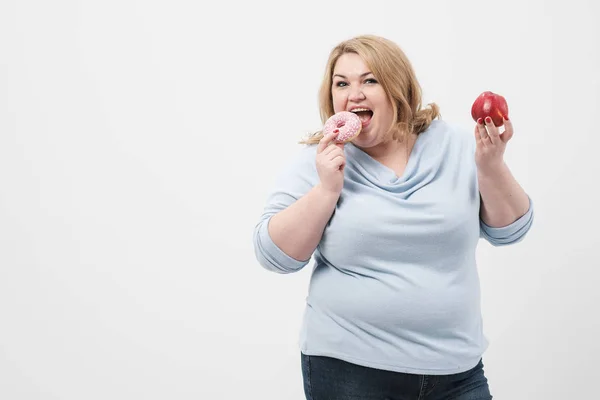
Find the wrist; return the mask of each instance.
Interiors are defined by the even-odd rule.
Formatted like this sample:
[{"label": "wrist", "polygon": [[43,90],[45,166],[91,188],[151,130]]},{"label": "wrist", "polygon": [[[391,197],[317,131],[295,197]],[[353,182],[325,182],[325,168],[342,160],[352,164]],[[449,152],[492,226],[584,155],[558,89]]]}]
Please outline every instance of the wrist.
[{"label": "wrist", "polygon": [[341,191],[334,191],[327,189],[320,183],[318,183],[318,184],[314,186],[314,190],[318,193],[319,197],[323,198],[326,201],[337,202],[341,194]]},{"label": "wrist", "polygon": [[508,167],[503,160],[501,163],[494,165],[483,167],[477,167],[477,174],[479,181],[496,181],[500,179],[505,176],[509,171]]}]

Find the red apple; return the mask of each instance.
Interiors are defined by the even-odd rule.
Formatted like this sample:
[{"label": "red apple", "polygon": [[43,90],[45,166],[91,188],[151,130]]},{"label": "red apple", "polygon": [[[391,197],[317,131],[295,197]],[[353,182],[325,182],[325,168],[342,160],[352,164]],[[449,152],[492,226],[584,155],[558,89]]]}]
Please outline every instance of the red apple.
[{"label": "red apple", "polygon": [[508,108],[507,103],[504,97],[489,91],[485,91],[478,96],[472,106],[471,112],[472,118],[476,121],[480,118],[484,119],[489,116],[492,120],[495,126],[499,127],[503,125],[503,118],[504,116],[508,117]]}]

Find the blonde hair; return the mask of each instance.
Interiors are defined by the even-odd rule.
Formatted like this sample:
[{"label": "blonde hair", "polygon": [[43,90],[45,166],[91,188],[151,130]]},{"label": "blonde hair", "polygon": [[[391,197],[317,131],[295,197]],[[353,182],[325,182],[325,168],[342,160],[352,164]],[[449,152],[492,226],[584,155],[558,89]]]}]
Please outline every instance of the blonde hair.
[{"label": "blonde hair", "polygon": [[[326,67],[324,76],[319,93],[320,116],[323,124],[334,114],[333,102],[331,92],[333,70],[340,56],[347,53],[354,53],[359,55],[382,86],[392,105],[394,113],[394,117],[391,127],[392,139],[402,140],[412,133],[418,134],[426,130],[435,118],[440,117],[439,108],[435,103],[430,103],[427,108],[422,108],[422,91],[410,62],[405,54],[398,45],[387,39],[372,35],[362,35],[345,41],[337,45],[331,52]],[[304,144],[317,144],[323,136],[322,131],[318,131],[299,143]]]}]

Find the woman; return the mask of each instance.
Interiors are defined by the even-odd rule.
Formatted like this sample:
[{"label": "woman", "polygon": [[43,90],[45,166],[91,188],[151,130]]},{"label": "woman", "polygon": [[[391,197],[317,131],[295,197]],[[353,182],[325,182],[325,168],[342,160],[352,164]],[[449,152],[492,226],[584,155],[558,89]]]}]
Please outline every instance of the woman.
[{"label": "woman", "polygon": [[421,107],[421,91],[410,63],[398,45],[381,37],[360,36],[341,43],[331,51],[320,93],[321,116],[324,121],[336,112],[357,110],[363,126],[360,134],[349,144],[335,144],[332,137],[318,133],[304,141],[306,145],[280,177],[255,228],[254,242],[257,258],[263,267],[282,274],[300,270],[315,256],[300,341],[304,387],[307,399],[492,399],[481,361],[488,344],[482,330],[479,284],[475,253],[480,236],[495,246],[517,243],[526,235],[533,221],[533,208],[529,197],[515,180],[503,159],[504,150],[513,133],[511,121],[504,119],[505,131],[501,134],[491,121],[477,121],[473,137],[439,119],[438,106]]}]

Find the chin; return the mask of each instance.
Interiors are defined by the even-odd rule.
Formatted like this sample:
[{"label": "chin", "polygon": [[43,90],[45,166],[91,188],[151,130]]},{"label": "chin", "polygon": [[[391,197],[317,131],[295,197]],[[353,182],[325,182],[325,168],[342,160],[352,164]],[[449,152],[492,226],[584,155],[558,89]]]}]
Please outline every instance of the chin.
[{"label": "chin", "polygon": [[362,147],[372,147],[376,145],[380,142],[377,138],[377,137],[373,135],[369,132],[364,132],[366,133],[361,132],[352,142],[356,145]]}]

